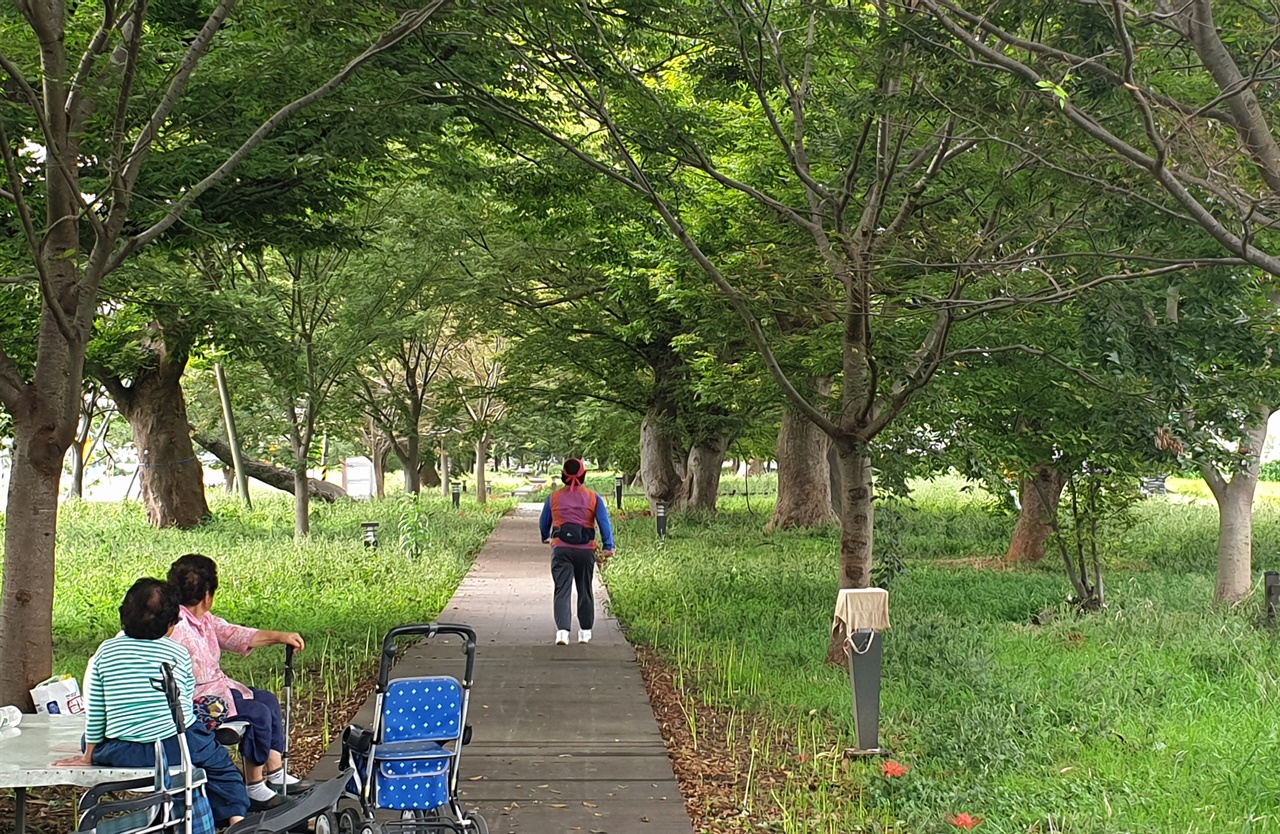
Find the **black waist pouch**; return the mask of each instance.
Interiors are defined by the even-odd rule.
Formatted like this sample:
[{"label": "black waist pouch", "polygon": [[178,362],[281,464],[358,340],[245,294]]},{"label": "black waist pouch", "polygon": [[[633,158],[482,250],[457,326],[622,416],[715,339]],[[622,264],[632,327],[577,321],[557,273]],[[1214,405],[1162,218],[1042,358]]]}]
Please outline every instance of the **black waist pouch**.
[{"label": "black waist pouch", "polygon": [[565,544],[576,545],[590,544],[595,538],[595,528],[570,522],[566,522],[553,531],[553,536]]}]

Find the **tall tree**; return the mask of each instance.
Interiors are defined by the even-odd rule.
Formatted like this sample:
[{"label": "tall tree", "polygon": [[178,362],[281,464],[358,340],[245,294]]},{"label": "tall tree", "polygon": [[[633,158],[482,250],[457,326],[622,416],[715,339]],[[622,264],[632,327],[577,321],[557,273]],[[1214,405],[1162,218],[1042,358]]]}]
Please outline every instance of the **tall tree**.
[{"label": "tall tree", "polygon": [[[872,446],[950,358],[948,345],[954,329],[1033,304],[1058,302],[1110,281],[1135,278],[1171,267],[1143,265],[1124,252],[1100,252],[1063,230],[1082,231],[1101,205],[1055,181],[1026,173],[1034,158],[974,130],[935,101],[956,86],[931,55],[917,54],[904,37],[895,11],[880,3],[852,8],[744,2],[653,3],[629,8],[625,27],[587,7],[574,14],[521,6],[507,24],[520,33],[499,44],[517,54],[527,88],[552,90],[556,110],[541,100],[535,109],[516,94],[454,79],[487,106],[643,198],[740,317],[786,400],[831,438],[839,457],[842,495],[839,585],[864,588],[871,580],[873,528]],[[755,295],[736,282],[730,253],[716,251],[690,229],[687,206],[712,201],[721,213],[752,211],[777,218],[777,236],[787,244],[806,247],[808,269],[779,277],[773,292]],[[815,371],[838,381],[830,398],[807,396],[777,358],[778,337],[762,307],[801,298],[799,282],[826,295],[839,340],[814,356]],[[970,94],[967,105],[994,110],[999,100]],[[828,649],[832,661],[842,657],[843,635],[835,634]],[[737,152],[744,146],[758,151],[748,163]]]},{"label": "tall tree", "polygon": [[[167,134],[171,117],[182,101],[193,75],[234,10],[237,0],[221,0],[191,28],[150,25],[147,2],[77,4],[16,0],[21,22],[5,17],[0,69],[9,78],[8,99],[14,104],[0,121],[0,152],[7,183],[0,193],[18,219],[29,259],[23,272],[3,280],[29,281],[39,288],[40,306],[29,313],[40,320],[34,367],[20,366],[9,343],[0,346],[0,401],[13,420],[15,440],[6,523],[4,584],[0,596],[0,702],[30,704],[28,689],[51,672],[53,569],[58,492],[63,456],[75,437],[86,348],[99,307],[99,291],[106,276],[177,223],[200,196],[230,175],[240,162],[289,116],[330,93],[362,65],[418,30],[445,2],[438,0],[405,15],[325,83],[283,106],[247,135],[235,152],[206,166],[167,200],[138,210],[133,191],[158,145],[183,138]],[[39,147],[38,157],[21,149]]]},{"label": "tall tree", "polygon": [[[1043,111],[1056,114],[1054,121],[1038,124],[1020,140],[1041,148],[1043,164],[1074,174],[1097,187],[1117,191],[1114,170],[1123,167],[1141,182],[1124,191],[1153,214],[1199,230],[1229,254],[1275,278],[1280,276],[1273,206],[1280,193],[1280,145],[1275,130],[1280,113],[1273,98],[1265,94],[1278,63],[1274,48],[1274,13],[1259,6],[1201,0],[1173,3],[1160,0],[1146,7],[1116,1],[1093,4],[1070,0],[1032,5],[1000,1],[977,8],[955,0],[923,0],[910,6],[925,12],[910,23],[926,42],[945,44],[982,73],[1008,76],[1021,84],[1026,94],[1052,102]],[[1247,593],[1251,583],[1250,514],[1254,460],[1240,460],[1239,482],[1206,472],[1222,518],[1215,599],[1235,602]],[[1237,410],[1241,421],[1233,432],[1252,450],[1265,432],[1265,417],[1278,403],[1256,399]],[[1058,142],[1064,123],[1085,141]],[[1269,299],[1274,290],[1269,281],[1263,291]]]},{"label": "tall tree", "polygon": [[493,337],[482,334],[473,334],[454,350],[446,365],[458,400],[470,426],[469,433],[475,444],[475,478],[476,500],[482,504],[487,502],[485,471],[495,429],[507,415],[508,407],[501,395],[504,351],[508,348],[501,336]]}]

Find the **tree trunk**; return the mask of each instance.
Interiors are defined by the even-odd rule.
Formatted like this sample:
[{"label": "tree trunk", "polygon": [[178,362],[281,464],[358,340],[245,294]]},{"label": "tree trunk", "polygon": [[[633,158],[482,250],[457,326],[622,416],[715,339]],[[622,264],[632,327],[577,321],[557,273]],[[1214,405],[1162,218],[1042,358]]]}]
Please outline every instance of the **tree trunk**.
[{"label": "tree trunk", "polygon": [[841,517],[841,506],[843,491],[839,458],[835,444],[828,442],[828,450],[826,456],[828,475],[829,494],[831,510],[836,521]]},{"label": "tree trunk", "polygon": [[442,449],[439,454],[440,468],[440,485],[442,493],[446,498],[450,496],[450,457],[447,451]]},{"label": "tree trunk", "polygon": [[[249,477],[282,491],[293,494],[295,489],[295,475],[292,470],[279,467],[263,462],[245,459],[244,466]],[[228,445],[216,437],[195,433],[192,437],[195,442],[217,457],[225,466],[232,467],[232,451]],[[308,478],[308,491],[311,497],[319,499],[327,503],[332,503],[339,498],[346,497],[346,491],[337,485]]]},{"label": "tree trunk", "polygon": [[787,410],[783,415],[777,443],[778,477],[777,498],[771,520],[765,529],[811,528],[836,522],[837,514],[832,511],[831,483],[827,458],[830,441],[826,434],[798,412]]},{"label": "tree trunk", "polygon": [[423,486],[433,490],[440,485],[440,474],[435,467],[436,462],[435,454],[429,449],[422,457],[422,462],[417,470],[417,482]]},{"label": "tree trunk", "polygon": [[403,444],[398,443],[394,444],[394,452],[402,467],[404,482],[404,487],[407,494],[415,495],[420,493],[421,485],[419,470],[421,463],[420,437],[416,436],[406,437]]},{"label": "tree trunk", "polygon": [[214,369],[224,424],[232,454],[234,482],[239,491],[241,499],[246,508],[252,509],[252,505],[248,487],[248,478],[243,461],[242,448],[239,440],[229,388],[221,364],[215,364]]},{"label": "tree trunk", "polygon": [[28,711],[32,705],[28,689],[50,676],[52,669],[52,612],[54,581],[54,550],[58,505],[58,491],[65,445],[56,442],[50,420],[15,418],[4,546],[5,556],[0,613],[0,704],[15,704]]},{"label": "tree trunk", "polygon": [[13,444],[5,528],[3,577],[0,581],[0,703],[31,707],[29,688],[50,675],[52,664],[52,615],[58,494],[66,451],[73,441],[82,401],[84,362],[101,276],[81,273],[79,142],[76,117],[66,118],[70,76],[65,35],[64,4],[24,4],[24,14],[42,21],[37,33],[40,44],[41,86],[49,136],[43,162],[44,216],[35,223],[39,240],[30,255],[40,261],[42,303],[30,306],[30,314],[40,316],[32,380],[24,380],[7,353],[0,352],[0,395],[12,420]]},{"label": "tree trunk", "polygon": [[205,498],[202,467],[194,452],[181,380],[186,363],[185,355],[168,356],[162,349],[157,351],[155,364],[137,372],[128,387],[117,379],[103,379],[122,416],[129,422],[139,454],[141,494],[149,521],[156,528],[174,527],[189,529],[201,524],[210,514]]},{"label": "tree trunk", "polygon": [[223,475],[225,492],[229,495],[234,495],[236,488],[236,474],[233,468],[224,465],[221,469]]},{"label": "tree trunk", "polygon": [[1043,558],[1065,484],[1065,478],[1062,472],[1051,465],[1042,463],[1034,466],[1030,475],[1022,478],[1020,489],[1020,511],[1010,544],[1005,557],[1005,562],[1027,564],[1038,564]]},{"label": "tree trunk", "polygon": [[764,463],[758,458],[751,458],[748,463],[745,477],[756,477],[764,473]]},{"label": "tree trunk", "polygon": [[483,504],[487,503],[486,474],[486,465],[490,440],[489,434],[485,433],[476,445],[475,480],[476,499],[478,503]]},{"label": "tree trunk", "polygon": [[685,478],[683,488],[684,509],[692,511],[704,511],[714,513],[717,508],[718,493],[728,442],[727,436],[721,436],[693,444],[690,449],[685,470]]},{"label": "tree trunk", "polygon": [[390,445],[384,439],[379,436],[378,440],[370,445],[370,456],[374,485],[374,496],[379,499],[385,498],[386,465],[388,457],[391,453]]},{"label": "tree trunk", "polygon": [[[307,425],[300,426],[295,422],[290,428],[294,465],[293,470],[295,509],[295,538],[301,540],[309,536],[309,513],[310,495],[307,470],[312,434]],[[311,418],[309,414],[302,418],[308,425]]]},{"label": "tree trunk", "polygon": [[1219,510],[1219,531],[1217,547],[1217,566],[1214,602],[1236,603],[1248,594],[1252,579],[1252,505],[1260,467],[1260,453],[1266,438],[1268,412],[1255,415],[1254,425],[1247,427],[1241,451],[1247,462],[1244,468],[1236,471],[1228,482],[1215,468],[1208,466],[1202,467],[1202,472],[1218,504]]},{"label": "tree trunk", "polygon": [[641,428],[640,473],[649,502],[651,511],[656,511],[657,502],[665,502],[669,510],[674,508],[679,497],[681,482],[673,463],[673,448],[670,434],[673,409],[659,400],[653,404],[643,419]]},{"label": "tree trunk", "polygon": [[[874,522],[873,502],[872,463],[864,445],[845,441],[838,444],[842,482],[845,486],[841,514],[841,535],[839,559],[839,588],[865,588],[871,585]],[[829,664],[845,665],[845,634],[838,628],[831,636],[826,659]]]},{"label": "tree trunk", "polygon": [[307,474],[305,458],[301,464],[296,464],[293,474],[294,482],[295,514],[295,538],[302,539],[309,535],[309,515],[310,493],[308,486],[309,479]]}]

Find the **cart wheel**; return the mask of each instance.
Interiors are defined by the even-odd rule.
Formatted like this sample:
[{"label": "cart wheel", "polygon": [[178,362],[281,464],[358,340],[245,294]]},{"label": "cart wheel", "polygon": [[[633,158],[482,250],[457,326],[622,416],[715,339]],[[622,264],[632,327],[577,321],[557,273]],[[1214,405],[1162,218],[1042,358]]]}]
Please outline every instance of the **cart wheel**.
[{"label": "cart wheel", "polygon": [[438,828],[430,823],[438,818],[433,811],[407,810],[401,813],[401,821],[414,821],[418,824],[402,829],[413,834],[433,834]]},{"label": "cart wheel", "polygon": [[465,814],[464,819],[471,824],[477,834],[489,834],[489,828],[486,821],[476,812],[472,811]]},{"label": "cart wheel", "polygon": [[364,818],[360,812],[353,808],[345,808],[338,814],[337,821],[337,830],[338,834],[361,834],[361,828],[364,822]]},{"label": "cart wheel", "polygon": [[334,814],[329,811],[325,811],[316,817],[314,823],[314,834],[337,834],[338,830],[338,822]]}]

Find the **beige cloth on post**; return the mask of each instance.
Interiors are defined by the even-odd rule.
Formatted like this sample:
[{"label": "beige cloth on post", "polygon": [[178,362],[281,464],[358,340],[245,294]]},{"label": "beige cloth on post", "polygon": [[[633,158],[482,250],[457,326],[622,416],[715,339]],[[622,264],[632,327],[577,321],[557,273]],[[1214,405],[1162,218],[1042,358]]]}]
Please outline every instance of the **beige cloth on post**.
[{"label": "beige cloth on post", "polygon": [[866,589],[841,589],[838,595],[832,627],[833,635],[842,624],[846,633],[846,648],[851,647],[853,633],[859,629],[871,629],[882,632],[890,627],[888,612],[888,591],[880,588],[868,588]]}]

